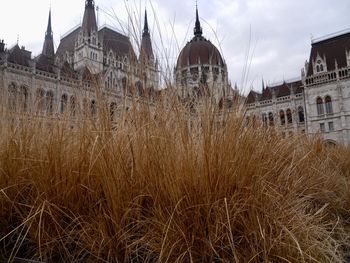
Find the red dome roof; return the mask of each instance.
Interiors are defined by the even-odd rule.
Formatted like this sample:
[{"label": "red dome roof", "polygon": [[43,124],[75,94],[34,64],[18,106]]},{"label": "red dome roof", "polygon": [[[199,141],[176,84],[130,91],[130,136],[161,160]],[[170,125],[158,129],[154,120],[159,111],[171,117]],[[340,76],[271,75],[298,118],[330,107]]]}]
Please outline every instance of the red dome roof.
[{"label": "red dome roof", "polygon": [[216,47],[208,40],[202,37],[195,36],[191,41],[187,43],[180,53],[177,63],[177,69],[179,69],[193,65],[200,64],[206,64],[222,66],[224,65],[224,63],[220,53]]}]

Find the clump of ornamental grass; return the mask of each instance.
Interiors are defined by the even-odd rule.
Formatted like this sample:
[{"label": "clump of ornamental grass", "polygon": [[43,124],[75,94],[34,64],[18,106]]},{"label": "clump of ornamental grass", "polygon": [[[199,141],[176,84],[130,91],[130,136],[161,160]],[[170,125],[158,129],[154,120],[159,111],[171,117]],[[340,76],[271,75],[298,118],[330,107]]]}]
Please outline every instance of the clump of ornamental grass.
[{"label": "clump of ornamental grass", "polygon": [[0,250],[5,260],[19,257],[50,262],[342,262],[348,239],[349,197],[349,149],[327,148],[319,139],[302,136],[282,138],[277,129],[265,127],[258,122],[248,124],[238,106],[230,112],[203,99],[197,104],[187,104],[167,95],[150,103],[131,99],[131,106],[118,108],[115,121],[111,121],[103,100],[99,102],[99,115],[59,118],[16,117],[3,113],[0,133]]}]

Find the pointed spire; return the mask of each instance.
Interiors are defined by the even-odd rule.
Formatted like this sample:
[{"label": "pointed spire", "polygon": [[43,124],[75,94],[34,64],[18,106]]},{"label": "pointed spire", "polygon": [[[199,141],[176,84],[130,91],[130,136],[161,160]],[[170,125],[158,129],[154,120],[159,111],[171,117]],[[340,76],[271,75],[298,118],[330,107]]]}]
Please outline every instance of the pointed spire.
[{"label": "pointed spire", "polygon": [[262,79],[262,89],[264,92],[265,89],[265,85],[263,77]]},{"label": "pointed spire", "polygon": [[143,36],[150,35],[148,23],[147,12],[147,10],[145,10],[145,16],[144,23]]},{"label": "pointed spire", "polygon": [[82,26],[82,29],[84,33],[90,35],[91,32],[93,31],[97,31],[97,22],[96,18],[95,9],[94,0],[86,0],[85,3],[85,9]]},{"label": "pointed spire", "polygon": [[50,7],[48,22],[47,28],[45,36],[45,39],[43,47],[42,54],[43,54],[51,58],[55,57],[54,56],[54,50],[53,35],[51,21],[51,9]]},{"label": "pointed spire", "polygon": [[200,24],[198,12],[198,7],[196,3],[196,19],[194,31],[194,35],[197,37],[201,37],[203,32],[202,33],[202,28]]},{"label": "pointed spire", "polygon": [[50,7],[48,22],[46,34],[46,36],[51,36],[53,35],[52,31],[51,18],[51,9]]}]

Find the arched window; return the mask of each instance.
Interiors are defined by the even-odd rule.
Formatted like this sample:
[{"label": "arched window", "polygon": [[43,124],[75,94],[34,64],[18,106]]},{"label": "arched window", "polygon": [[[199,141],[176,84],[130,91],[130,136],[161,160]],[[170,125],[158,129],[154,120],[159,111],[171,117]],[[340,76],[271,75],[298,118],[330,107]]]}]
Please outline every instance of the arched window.
[{"label": "arched window", "polygon": [[113,101],[110,105],[110,117],[111,121],[114,121],[116,117],[117,104],[114,102]]},{"label": "arched window", "polygon": [[301,106],[299,106],[298,109],[298,113],[299,121],[300,123],[304,123],[305,121],[304,108]]},{"label": "arched window", "polygon": [[35,103],[38,111],[42,111],[42,113],[45,109],[45,94],[44,90],[39,88],[38,90],[37,88],[36,95]]},{"label": "arched window", "polygon": [[285,125],[286,121],[285,118],[285,114],[283,110],[280,110],[280,117],[281,125]]},{"label": "arched window", "polygon": [[8,106],[10,111],[16,111],[17,105],[17,88],[15,84],[13,83],[9,85],[8,90]]},{"label": "arched window", "polygon": [[28,110],[28,100],[29,95],[27,87],[23,86],[20,89],[20,106],[22,111],[25,112]]},{"label": "arched window", "polygon": [[320,72],[323,72],[324,68],[322,63],[320,66]]},{"label": "arched window", "polygon": [[74,96],[71,96],[70,99],[70,112],[71,116],[75,116],[76,114],[76,100]]},{"label": "arched window", "polygon": [[287,118],[288,125],[289,123],[290,125],[293,121],[292,116],[292,111],[289,109],[288,108],[286,112]]},{"label": "arched window", "polygon": [[322,98],[318,97],[316,100],[317,107],[317,111],[318,115],[323,115],[324,113],[323,101]]},{"label": "arched window", "polygon": [[274,117],[272,112],[270,112],[268,116],[269,120],[269,124],[270,126],[274,126]]},{"label": "arched window", "polygon": [[316,67],[316,72],[320,72],[320,66],[318,64]]},{"label": "arched window", "polygon": [[68,97],[67,94],[63,94],[61,97],[61,99],[60,112],[63,114],[65,112],[67,105],[68,101]]},{"label": "arched window", "polygon": [[52,91],[47,91],[46,94],[46,109],[47,113],[51,115],[52,113],[53,115],[54,99],[54,95]]},{"label": "arched window", "polygon": [[90,105],[90,112],[91,116],[95,116],[97,112],[96,102],[95,100],[91,100]]},{"label": "arched window", "polygon": [[325,98],[325,102],[326,114],[331,114],[333,113],[332,100],[330,96],[326,96]]}]

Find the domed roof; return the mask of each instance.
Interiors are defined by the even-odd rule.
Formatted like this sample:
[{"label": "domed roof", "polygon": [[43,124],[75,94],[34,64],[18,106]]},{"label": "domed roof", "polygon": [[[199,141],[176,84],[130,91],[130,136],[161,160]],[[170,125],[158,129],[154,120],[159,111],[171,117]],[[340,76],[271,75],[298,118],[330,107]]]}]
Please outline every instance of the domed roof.
[{"label": "domed roof", "polygon": [[219,51],[209,40],[205,39],[202,35],[202,29],[200,25],[198,14],[198,9],[196,9],[196,22],[194,30],[194,36],[192,40],[186,44],[186,45],[182,50],[178,58],[177,63],[176,69],[179,69],[193,65],[202,64],[206,64],[222,66],[225,64]]}]

